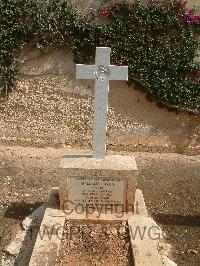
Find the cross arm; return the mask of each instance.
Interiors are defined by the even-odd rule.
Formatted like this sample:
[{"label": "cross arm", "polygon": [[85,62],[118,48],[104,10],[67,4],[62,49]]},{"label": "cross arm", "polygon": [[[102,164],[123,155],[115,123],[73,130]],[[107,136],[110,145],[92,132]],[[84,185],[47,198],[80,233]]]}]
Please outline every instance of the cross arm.
[{"label": "cross arm", "polygon": [[112,65],[109,67],[110,71],[110,75],[109,79],[112,80],[128,80],[128,66],[118,66]]},{"label": "cross arm", "polygon": [[88,65],[76,64],[76,78],[79,79],[95,79],[95,74],[94,76],[95,70],[95,69],[93,65]]}]

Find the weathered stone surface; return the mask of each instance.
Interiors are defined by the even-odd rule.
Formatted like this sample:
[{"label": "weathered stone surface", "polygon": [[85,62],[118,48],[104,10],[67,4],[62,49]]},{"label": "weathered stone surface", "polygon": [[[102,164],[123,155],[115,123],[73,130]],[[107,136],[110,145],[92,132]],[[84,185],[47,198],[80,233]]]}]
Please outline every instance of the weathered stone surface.
[{"label": "weathered stone surface", "polygon": [[129,231],[131,243],[134,259],[134,266],[175,266],[176,264],[168,257],[170,253],[171,249],[170,245],[164,242],[163,233],[161,229],[151,217],[149,217],[147,211],[142,191],[137,189],[135,199],[135,207],[134,214],[128,218]]},{"label": "weathered stone surface", "polygon": [[60,197],[61,209],[73,209],[80,204],[83,211],[88,205],[92,205],[91,208],[102,208],[106,210],[108,206],[112,206],[112,211],[114,212],[121,208],[133,212],[136,186],[137,170],[137,166],[134,157],[130,156],[110,155],[106,156],[105,159],[97,159],[93,158],[89,155],[79,155],[75,156],[66,156],[62,159],[60,164],[61,174],[62,175],[60,185]]},{"label": "weathered stone surface", "polygon": [[29,265],[31,266],[46,265],[50,266],[56,264],[57,253],[58,253],[62,237],[63,230],[64,228],[65,216],[61,210],[59,210],[58,195],[58,188],[53,188],[50,194],[48,199],[47,206],[39,231],[31,258]]},{"label": "weathered stone surface", "polygon": [[22,225],[24,229],[25,230],[26,230],[31,226],[39,226],[41,222],[44,215],[44,212],[46,208],[46,204],[41,205],[39,208],[38,208],[31,214],[23,220]]},{"label": "weathered stone surface", "polygon": [[23,230],[17,233],[15,237],[11,243],[2,250],[6,253],[7,253],[12,256],[12,263],[10,264],[6,264],[9,260],[5,259],[3,263],[2,264],[6,266],[7,265],[28,265],[34,246],[36,238],[37,238],[38,231],[43,218],[46,206],[46,204],[43,204],[38,208],[30,215],[23,220],[22,224]]},{"label": "weathered stone surface", "polygon": [[[131,241],[132,248],[135,262],[135,266],[152,266],[150,265],[159,266],[175,266],[176,264],[167,257],[163,249],[166,249],[166,244],[162,243],[162,230],[155,222],[152,218],[139,215],[135,215],[128,218],[129,230]],[[159,250],[162,250],[160,254]],[[167,245],[167,249],[169,249],[168,247]]]},{"label": "weathered stone surface", "polygon": [[[107,155],[105,159],[98,159],[94,158],[90,155],[87,155],[81,154],[79,155],[65,155],[62,159],[60,163],[60,168],[66,169],[65,170],[65,173],[67,173],[66,171],[71,171],[69,175],[72,175],[81,169],[83,174],[86,170],[88,175],[88,171],[97,171],[98,171],[98,174],[105,176],[109,175],[106,170],[109,170],[114,173],[120,174],[123,171],[126,175],[131,176],[132,175],[131,171],[135,172],[136,170],[137,172],[137,165],[134,157],[132,156],[114,155]],[[99,174],[99,170],[106,171],[104,172],[100,172]],[[92,172],[92,174],[97,175],[93,172]],[[82,175],[85,176],[84,174]]]},{"label": "weathered stone surface", "polygon": [[148,217],[148,214],[146,206],[144,199],[144,198],[143,194],[141,190],[138,189],[136,190],[135,199],[134,214],[137,215],[139,214],[140,215]]}]

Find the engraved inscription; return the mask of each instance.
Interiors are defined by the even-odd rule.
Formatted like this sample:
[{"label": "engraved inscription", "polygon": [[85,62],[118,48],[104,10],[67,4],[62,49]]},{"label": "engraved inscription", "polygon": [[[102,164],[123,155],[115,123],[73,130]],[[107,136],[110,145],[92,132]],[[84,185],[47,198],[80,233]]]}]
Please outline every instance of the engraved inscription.
[{"label": "engraved inscription", "polygon": [[125,205],[125,193],[127,184],[126,180],[115,179],[105,178],[97,178],[75,177],[68,177],[68,198],[70,209],[73,208],[72,205],[74,206],[80,204],[85,207],[85,206],[90,205],[100,206],[109,205]]}]

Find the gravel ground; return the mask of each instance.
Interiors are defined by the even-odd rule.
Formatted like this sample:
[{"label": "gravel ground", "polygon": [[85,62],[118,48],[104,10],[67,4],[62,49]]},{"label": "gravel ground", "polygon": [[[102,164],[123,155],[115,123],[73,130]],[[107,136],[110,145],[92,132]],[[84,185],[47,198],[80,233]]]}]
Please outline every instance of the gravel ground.
[{"label": "gravel ground", "polygon": [[93,265],[116,266],[114,265],[124,266],[133,265],[133,261],[130,242],[127,223],[107,224],[94,224],[71,222],[67,221],[66,223],[61,247],[57,261],[57,266],[67,265],[71,266],[75,266],[80,265],[80,260],[83,266]]},{"label": "gravel ground", "polygon": [[[199,232],[200,222],[200,195],[199,190],[200,174],[200,157],[175,154],[166,154],[134,153],[139,168],[138,187],[143,190],[144,195],[148,210],[158,223],[163,229],[167,236],[167,242],[173,245],[172,258],[180,265],[188,266],[193,265],[197,266],[200,265],[200,237]],[[2,255],[2,248],[9,243],[20,227],[22,219],[28,215],[36,208],[46,201],[48,193],[53,186],[58,186],[59,180],[58,166],[60,159],[65,153],[66,149],[18,147],[20,146],[0,146],[0,185],[1,189],[0,200],[0,255]],[[68,150],[68,152],[74,153],[80,151]]]}]

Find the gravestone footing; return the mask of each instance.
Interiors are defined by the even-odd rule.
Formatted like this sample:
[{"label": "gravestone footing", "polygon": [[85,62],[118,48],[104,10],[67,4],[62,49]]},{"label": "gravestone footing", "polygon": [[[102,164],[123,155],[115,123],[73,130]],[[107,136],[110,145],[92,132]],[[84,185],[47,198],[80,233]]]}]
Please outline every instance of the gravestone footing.
[{"label": "gravestone footing", "polygon": [[72,211],[78,213],[83,213],[84,211],[88,213],[100,212],[109,213],[134,212],[135,193],[137,184],[137,174],[138,170],[134,156],[112,155],[108,155],[103,159],[98,159],[94,158],[90,155],[81,155],[66,155],[61,159],[60,168],[60,199],[61,209]]},{"label": "gravestone footing", "polygon": [[[176,264],[167,257],[167,256],[170,251],[170,246],[162,241],[162,239],[157,240],[149,238],[146,234],[142,240],[137,233],[135,237],[133,237],[133,230],[138,226],[141,231],[144,227],[151,228],[154,226],[154,229],[161,230],[152,218],[151,219],[148,215],[143,196],[142,191],[137,189],[135,197],[135,206],[138,206],[135,210],[134,214],[131,214],[120,221],[126,220],[128,223],[132,249],[133,253],[134,261],[134,265],[137,266],[144,265],[148,266],[152,265],[165,266],[175,266]],[[54,229],[54,233],[50,238],[48,234],[44,234],[42,239],[40,234],[38,234],[34,248],[29,265],[32,266],[40,265],[44,265],[51,266],[56,264],[56,261],[60,247],[64,226],[66,220],[80,219],[86,218],[81,216],[74,217],[71,215],[66,215],[63,211],[59,209],[59,188],[53,188],[48,199],[47,206],[42,223],[40,227],[40,233],[47,229],[49,230]],[[91,216],[91,222],[98,222],[104,220],[92,220]],[[110,221],[109,219],[105,222],[112,222],[112,218]],[[159,231],[160,235],[163,232]],[[162,252],[158,249],[160,248]],[[116,223],[116,220],[113,221]]]}]

